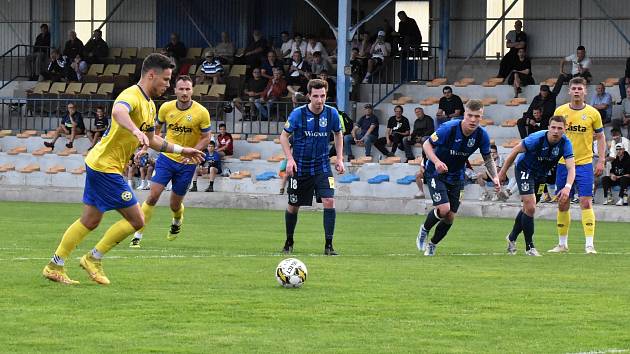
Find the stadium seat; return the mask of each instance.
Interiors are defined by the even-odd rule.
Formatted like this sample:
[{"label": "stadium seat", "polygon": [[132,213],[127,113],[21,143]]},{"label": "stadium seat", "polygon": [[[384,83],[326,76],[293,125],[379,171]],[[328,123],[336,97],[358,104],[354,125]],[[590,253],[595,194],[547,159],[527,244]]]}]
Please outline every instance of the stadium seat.
[{"label": "stadium seat", "polygon": [[498,101],[496,97],[487,97],[480,100],[484,106],[494,105],[492,104],[497,104]]},{"label": "stadium seat", "polygon": [[193,77],[197,74],[198,66],[195,64],[191,64],[189,68],[188,73],[189,76]]},{"label": "stadium seat", "polygon": [[441,85],[445,85],[447,82],[447,78],[436,78],[426,84],[429,87],[437,87]]},{"label": "stadium seat", "polygon": [[510,149],[516,146],[520,143],[521,140],[519,139],[510,139],[508,140],[501,145],[505,148],[510,148]]},{"label": "stadium seat", "polygon": [[285,157],[283,153],[279,154],[274,155],[267,159],[268,162],[279,162],[283,161]]},{"label": "stadium seat", "polygon": [[0,138],[7,136],[9,136],[13,133],[12,130],[4,129],[5,130],[0,130]]},{"label": "stadium seat", "polygon": [[239,160],[242,161],[251,161],[262,158],[261,157],[261,153],[259,152],[252,152],[240,157]]},{"label": "stadium seat", "polygon": [[155,48],[151,47],[143,47],[138,50],[137,57],[139,59],[143,59],[147,57],[148,55],[153,53],[154,51],[155,53]]},{"label": "stadium seat", "polygon": [[[46,154],[48,154],[52,152],[52,148],[46,147],[42,147],[32,152],[32,155],[35,156],[42,156]],[[49,133],[53,132],[54,131],[49,131]]]},{"label": "stadium seat", "polygon": [[469,161],[472,166],[482,166],[484,164],[484,160],[481,158],[477,158]]},{"label": "stadium seat", "polygon": [[251,177],[251,172],[246,170],[242,170],[244,171],[233,172],[235,173],[230,174],[229,178],[232,179],[241,179]]},{"label": "stadium seat", "polygon": [[111,95],[111,92],[112,94],[114,88],[114,84],[112,83],[105,83],[100,85],[96,93],[96,94],[101,95]]},{"label": "stadium seat", "polygon": [[11,171],[15,170],[15,165],[10,163],[6,163],[4,164],[0,164],[0,172],[4,172]]},{"label": "stadium seat", "polygon": [[419,102],[421,103],[419,104],[427,106],[428,105],[438,104],[439,102],[439,97],[429,96]]},{"label": "stadium seat", "polygon": [[6,153],[9,155],[16,155],[20,153],[25,153],[27,152],[27,148],[24,146],[19,146],[11,149]]},{"label": "stadium seat", "polygon": [[607,79],[603,81],[604,85],[607,87],[611,87],[615,86],[619,84],[619,78],[607,78]]},{"label": "stadium seat", "polygon": [[358,175],[352,174],[347,174],[342,176],[338,179],[339,184],[340,183],[342,183],[346,184],[358,181],[360,181],[360,177]]},{"label": "stadium seat", "polygon": [[225,95],[226,89],[226,85],[224,84],[215,84],[211,86],[207,95],[208,98],[222,99]]},{"label": "stadium seat", "polygon": [[416,178],[415,175],[408,175],[404,177],[396,180],[396,183],[399,184],[404,185],[408,185],[415,182]]},{"label": "stadium seat", "polygon": [[186,56],[186,59],[191,59],[196,60],[200,58],[201,58],[203,48],[198,48],[194,47],[192,48],[188,48]]},{"label": "stadium seat", "polygon": [[102,74],[102,75],[109,76],[116,74],[118,74],[120,71],[121,65],[119,64],[108,64]]},{"label": "stadium seat", "polygon": [[17,170],[18,172],[23,173],[31,173],[36,171],[40,171],[40,167],[38,164],[32,163],[30,164],[28,164],[20,169]]},{"label": "stadium seat", "polygon": [[134,47],[124,47],[126,48],[122,48],[120,58],[123,59],[135,59],[137,56],[138,52],[138,48]]},{"label": "stadium seat", "polygon": [[60,172],[66,172],[66,168],[60,165],[55,165],[48,168],[45,173],[48,174],[56,174]]},{"label": "stadium seat", "polygon": [[73,82],[68,84],[64,93],[64,94],[69,95],[75,95],[80,93],[82,88],[82,83],[77,82]]},{"label": "stadium seat", "polygon": [[85,168],[84,166],[80,166],[80,167],[74,169],[70,171],[73,174],[80,175],[85,173]]},{"label": "stadium seat", "polygon": [[247,68],[247,66],[245,65],[233,65],[231,68],[229,75],[231,77],[238,77],[245,76]]},{"label": "stadium seat", "polygon": [[65,148],[64,150],[56,154],[59,156],[68,156],[72,154],[77,154],[77,152],[76,148]]},{"label": "stadium seat", "polygon": [[109,52],[108,57],[110,59],[116,59],[121,57],[122,52],[122,48],[119,48],[115,47],[113,48],[109,48]]},{"label": "stadium seat", "polygon": [[255,176],[255,179],[259,181],[266,181],[278,177],[276,173],[271,171],[266,171],[268,172],[264,172]]},{"label": "stadium seat", "polygon": [[29,138],[35,136],[39,134],[39,132],[35,130],[26,130],[16,135],[17,138],[21,138],[23,139],[25,138]]},{"label": "stadium seat", "polygon": [[132,76],[135,75],[136,69],[136,65],[134,64],[125,64],[119,69],[121,70],[117,73],[120,75]]},{"label": "stadium seat", "polygon": [[472,84],[475,82],[474,78],[468,77],[466,77],[454,82],[454,86],[457,87],[467,87],[467,86]]},{"label": "stadium seat", "polygon": [[368,184],[379,184],[385,182],[389,182],[390,178],[389,175],[381,174],[380,175],[376,175],[376,176],[369,179],[367,180]]},{"label": "stadium seat", "polygon": [[105,64],[93,64],[89,67],[87,75],[90,75],[95,76],[103,74],[105,66],[103,65]]},{"label": "stadium seat", "polygon": [[409,160],[406,162],[410,165],[421,165],[423,162],[422,158],[417,158],[413,160]]},{"label": "stadium seat", "polygon": [[517,124],[517,119],[510,119],[503,121],[501,124],[502,127],[515,127]]},{"label": "stadium seat", "polygon": [[484,118],[482,120],[481,118],[480,125],[483,127],[490,125],[495,125],[495,123],[492,119]]}]

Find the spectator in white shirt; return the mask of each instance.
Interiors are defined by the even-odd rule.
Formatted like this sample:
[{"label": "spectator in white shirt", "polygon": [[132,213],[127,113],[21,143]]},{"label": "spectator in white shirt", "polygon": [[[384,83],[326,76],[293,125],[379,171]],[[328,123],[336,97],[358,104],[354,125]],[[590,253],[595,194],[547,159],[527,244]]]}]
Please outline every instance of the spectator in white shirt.
[{"label": "spectator in white shirt", "polygon": [[[590,83],[592,76],[590,71],[591,63],[590,58],[586,57],[586,50],[584,46],[581,45],[576,48],[576,53],[568,56],[562,59],[561,62],[560,71],[561,73],[558,78],[558,84],[562,85],[564,83],[575,77],[582,77]],[[570,62],[572,66],[570,74],[565,72],[564,67],[566,62]]]},{"label": "spectator in white shirt", "polygon": [[391,44],[384,41],[385,31],[379,31],[378,36],[375,42],[372,46],[370,52],[372,57],[368,60],[367,71],[362,83],[368,83],[370,78],[372,74],[378,67],[382,65],[386,57],[390,56],[391,50]]}]

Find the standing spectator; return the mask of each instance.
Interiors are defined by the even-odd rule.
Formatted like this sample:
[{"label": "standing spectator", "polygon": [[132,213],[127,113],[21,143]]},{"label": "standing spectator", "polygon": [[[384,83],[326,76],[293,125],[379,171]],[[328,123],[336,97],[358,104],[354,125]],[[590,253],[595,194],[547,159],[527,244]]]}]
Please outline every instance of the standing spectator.
[{"label": "standing spectator", "polygon": [[70,30],[68,33],[69,39],[65,44],[64,50],[62,55],[67,58],[75,58],[77,54],[82,54],[84,49],[84,45],[82,41],[78,38],[74,30]]},{"label": "standing spectator", "polygon": [[626,61],[625,71],[624,76],[619,79],[619,86],[620,96],[622,100],[627,97],[626,90],[626,86],[630,84],[630,57],[628,57]]},{"label": "standing spectator", "polygon": [[506,36],[506,47],[510,49],[501,60],[499,72],[497,76],[501,78],[507,78],[516,62],[519,48],[526,50],[528,39],[526,33],[522,31],[522,21],[518,20],[514,24],[515,29],[508,32]]},{"label": "standing spectator", "polygon": [[608,155],[606,159],[608,162],[612,162],[616,156],[616,145],[621,144],[626,152],[630,151],[630,140],[622,136],[620,129],[612,128],[611,133],[612,139],[610,143],[610,149]]},{"label": "standing spectator", "polygon": [[517,56],[514,61],[509,74],[508,79],[508,84],[513,85],[514,89],[514,97],[518,97],[518,94],[522,92],[522,88],[529,85],[534,84],[534,81],[531,69],[531,62],[529,58],[525,55],[525,49],[522,48],[517,50]]},{"label": "standing spectator", "polygon": [[604,193],[604,205],[611,204],[612,202],[612,196],[607,195],[610,193],[613,186],[620,186],[619,199],[616,204],[617,206],[628,205],[627,190],[630,185],[630,156],[621,143],[617,143],[614,147],[616,151],[616,156],[611,163],[610,175],[602,177],[602,182]]},{"label": "standing spectator", "polygon": [[372,46],[370,50],[371,57],[367,63],[367,71],[362,83],[368,83],[371,75],[377,68],[383,65],[386,56],[388,58],[391,52],[391,44],[384,41],[385,31],[379,31],[377,38],[375,42]]},{"label": "standing spectator", "polygon": [[268,45],[267,41],[263,36],[261,30],[254,30],[252,33],[252,39],[245,49],[244,53],[242,54],[241,63],[246,64],[251,66],[249,67],[255,67],[259,66],[262,58],[268,50]]},{"label": "standing spectator", "polygon": [[[586,50],[584,46],[581,45],[577,47],[575,55],[574,53],[562,59],[560,63],[560,74],[557,81],[557,85],[561,85],[565,82],[568,82],[571,78],[576,77],[581,77],[585,79],[589,84],[592,78],[590,70],[591,64],[592,64],[590,58],[586,57]],[[570,62],[572,65],[571,72],[566,74],[564,67],[566,62]]]},{"label": "standing spectator", "polygon": [[602,118],[602,123],[606,124],[611,122],[612,110],[612,96],[605,91],[605,86],[602,82],[596,85],[596,94],[592,98],[590,104],[599,111]]},{"label": "standing spectator", "polygon": [[216,145],[214,141],[210,141],[207,148],[205,152],[205,161],[197,166],[197,171],[193,177],[192,186],[189,191],[192,192],[197,192],[197,180],[198,176],[202,175],[204,167],[208,168],[207,169],[207,173],[209,176],[209,184],[205,191],[206,192],[214,192],[214,183],[216,176],[222,174],[221,161],[221,157],[219,153],[215,150]]},{"label": "standing spectator", "polygon": [[66,77],[67,81],[75,81],[82,82],[83,76],[87,74],[89,66],[87,62],[82,58],[81,54],[77,54],[67,71]]},{"label": "standing spectator", "polygon": [[[323,71],[327,71],[329,70],[329,66],[327,61],[325,61],[322,57],[321,52],[315,52],[313,55],[312,62],[310,62],[312,74],[314,75],[318,75]],[[332,95],[329,90],[327,97],[333,96]]]},{"label": "standing spectator", "polygon": [[[252,77],[247,80],[244,91],[244,98],[246,98],[248,102],[245,105],[244,111],[245,119],[247,120],[251,118],[253,108],[251,106],[255,101],[256,99],[260,98],[264,91],[267,85],[267,81],[261,75],[261,68],[254,68],[252,71]],[[235,107],[241,111],[241,99],[237,97],[234,101]]]},{"label": "standing spectator", "polygon": [[181,42],[177,33],[174,32],[170,34],[168,43],[165,47],[166,55],[175,59],[177,65],[179,66],[181,59],[185,58],[187,53],[187,49],[183,42]]},{"label": "standing spectator", "polygon": [[298,33],[295,33],[294,36],[292,45],[291,50],[291,59],[293,59],[293,56],[296,51],[299,51],[302,55],[306,53],[307,49],[307,42],[303,40],[302,35]]},{"label": "standing spectator", "polygon": [[91,143],[91,145],[88,151],[92,149],[101,139],[104,133],[107,129],[109,125],[107,115],[106,117],[104,109],[101,105],[96,108],[96,116],[94,122],[94,129],[90,130],[88,134],[88,137]]},{"label": "standing spectator", "polygon": [[261,68],[261,76],[266,79],[269,80],[273,78],[273,68],[282,68],[282,64],[277,58],[276,52],[273,50],[269,50],[267,53],[267,58],[262,61]]},{"label": "standing spectator", "polygon": [[109,52],[109,48],[105,40],[102,39],[102,31],[99,29],[94,29],[92,38],[85,44],[84,51],[84,57],[89,64],[102,63],[104,58],[108,56]]},{"label": "standing spectator", "polygon": [[[394,116],[390,117],[388,121],[385,136],[378,139],[374,144],[377,149],[384,155],[388,157],[394,156],[397,149],[399,148],[404,151],[405,147],[403,143],[404,138],[410,135],[410,127],[409,120],[402,115],[403,111],[403,106],[397,105],[394,109]],[[386,146],[391,146],[392,150],[388,152]]]},{"label": "standing spectator", "polygon": [[365,113],[358,121],[356,125],[352,129],[351,134],[344,136],[344,151],[347,156],[349,161],[355,158],[352,152],[351,145],[365,146],[365,156],[371,156],[371,151],[372,145],[378,138],[378,124],[379,126],[378,117],[374,115],[373,108],[371,104],[364,105]]},{"label": "standing spectator", "polygon": [[265,121],[269,119],[272,104],[283,97],[286,91],[287,85],[286,81],[282,78],[282,74],[279,68],[274,68],[272,78],[270,79],[261,96],[255,100],[255,104],[261,116],[261,120]]},{"label": "standing spectator", "polygon": [[221,32],[221,41],[214,48],[214,53],[216,57],[228,64],[232,64],[234,62],[234,58],[235,48],[229,37],[228,33],[224,31],[225,32]]},{"label": "standing spectator", "polygon": [[443,89],[443,97],[439,101],[439,105],[438,110],[436,114],[437,122],[438,129],[440,125],[454,118],[458,119],[463,116],[464,108],[463,103],[461,99],[458,95],[453,94],[451,86],[445,86]]},{"label": "standing spectator", "polygon": [[525,115],[517,121],[517,126],[521,139],[524,139],[531,134],[538,131],[547,129],[549,124],[549,118],[544,119],[542,112],[543,112],[541,107],[537,107],[532,110],[532,116],[530,117]]},{"label": "standing spectator", "polygon": [[412,150],[415,144],[423,144],[430,135],[434,133],[435,130],[434,125],[433,118],[429,116],[424,114],[424,110],[420,107],[416,107],[414,111],[416,118],[413,125],[413,129],[409,137],[404,140],[405,152],[407,160],[413,160],[415,157]]},{"label": "standing spectator", "polygon": [[218,144],[217,151],[222,157],[229,156],[233,156],[233,139],[231,134],[226,132],[226,126],[223,122],[219,126],[219,133],[217,137],[217,142]]},{"label": "standing spectator", "polygon": [[287,31],[283,31],[282,33],[281,31],[281,37],[282,43],[280,48],[281,56],[283,63],[287,65],[290,65],[292,50],[293,43],[293,39],[289,39],[289,34]]},{"label": "standing spectator", "polygon": [[627,87],[626,90],[627,97],[622,100],[622,113],[621,117],[616,117],[612,119],[612,126],[620,131],[623,126],[627,126],[627,137],[630,138],[630,87]]},{"label": "standing spectator", "polygon": [[55,136],[51,142],[44,142],[45,147],[53,148],[58,138],[62,135],[69,136],[68,141],[66,145],[67,148],[72,148],[74,139],[78,135],[84,134],[85,128],[82,115],[78,112],[74,103],[69,103],[67,106],[68,111],[63,117],[59,126],[55,132]]},{"label": "standing spectator", "polygon": [[417,48],[421,46],[422,40],[422,36],[418,26],[416,22],[413,18],[408,17],[405,11],[399,11],[398,16],[400,20],[399,25],[399,30],[400,42],[403,50],[407,50],[411,48]]},{"label": "standing spectator", "polygon": [[40,27],[40,34],[37,35],[34,45],[34,47],[30,55],[27,56],[27,66],[29,70],[29,76],[30,80],[37,80],[39,75],[44,69],[45,62],[51,45],[51,39],[49,29],[47,24],[42,24]]},{"label": "standing spectator", "polygon": [[223,66],[220,60],[216,57],[213,49],[208,49],[204,56],[205,60],[202,62],[200,71],[203,76],[202,80],[199,82],[207,84],[210,83],[214,84],[218,84],[224,72]]},{"label": "standing spectator", "polygon": [[48,65],[46,70],[41,72],[40,77],[40,81],[44,80],[59,81],[65,78],[66,68],[66,62],[60,52],[56,49],[52,49],[50,55],[50,61]]},{"label": "standing spectator", "polygon": [[548,85],[540,85],[539,95],[535,96],[532,101],[527,111],[523,113],[523,118],[529,119],[533,117],[533,110],[538,107],[542,108],[542,120],[548,122],[551,117],[552,117],[556,107],[556,100],[557,94],[561,88],[561,83],[560,85],[556,84],[552,93]]}]

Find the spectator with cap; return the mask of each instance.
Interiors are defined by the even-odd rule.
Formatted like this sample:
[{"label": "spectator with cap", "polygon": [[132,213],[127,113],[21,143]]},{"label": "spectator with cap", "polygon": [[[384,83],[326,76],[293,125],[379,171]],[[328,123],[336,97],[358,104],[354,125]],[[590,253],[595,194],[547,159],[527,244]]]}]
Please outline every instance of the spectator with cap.
[{"label": "spectator with cap", "polygon": [[378,125],[379,127],[378,117],[374,115],[373,106],[369,104],[364,105],[365,113],[358,121],[352,129],[350,134],[344,136],[344,152],[349,161],[355,158],[352,152],[351,145],[365,146],[365,156],[371,156],[371,147],[378,138],[379,130]]},{"label": "spectator with cap", "polygon": [[628,186],[630,186],[630,156],[622,143],[615,144],[616,155],[611,164],[610,175],[602,177],[602,184],[604,192],[604,205],[612,203],[612,197],[608,196],[613,186],[620,186],[619,199],[616,204],[617,206],[626,205],[628,204],[627,193]]},{"label": "spectator with cap", "polygon": [[205,60],[202,63],[200,72],[202,73],[203,77],[200,83],[209,84],[207,83],[217,84],[219,83],[224,71],[223,65],[219,59],[215,57],[213,49],[208,49],[204,55]]},{"label": "spectator with cap", "polygon": [[368,83],[371,76],[374,71],[378,68],[383,65],[385,58],[390,56],[391,50],[391,44],[384,41],[385,31],[379,31],[377,38],[370,50],[370,54],[371,56],[367,63],[367,71],[362,83]]}]

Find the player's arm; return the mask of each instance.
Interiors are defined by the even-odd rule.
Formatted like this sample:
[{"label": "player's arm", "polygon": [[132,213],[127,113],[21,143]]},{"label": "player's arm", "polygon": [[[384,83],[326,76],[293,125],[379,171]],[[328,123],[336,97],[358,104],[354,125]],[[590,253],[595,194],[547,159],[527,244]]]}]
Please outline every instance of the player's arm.
[{"label": "player's arm", "polygon": [[202,132],[200,138],[198,142],[193,148],[202,151],[207,148],[209,143],[211,139],[211,133],[212,132],[208,131],[206,132]]},{"label": "player's arm", "polygon": [[484,161],[484,164],[486,168],[488,176],[489,177],[491,178],[495,186],[495,189],[498,189],[497,192],[500,191],[500,182],[497,176],[497,172],[496,165],[491,155],[492,154],[482,154],[482,157]]},{"label": "player's arm", "polygon": [[524,144],[521,142],[511,150],[509,154],[505,160],[503,165],[499,173],[498,172],[498,177],[499,181],[505,180],[508,171],[511,166],[518,155],[520,153],[522,153],[526,151]]},{"label": "player's arm", "polygon": [[605,138],[603,130],[596,133],[597,145],[598,156],[599,156],[595,171],[595,176],[600,176],[604,172],[604,168],[606,152],[606,148],[607,144]]},{"label": "player's arm", "polygon": [[565,165],[568,171],[566,183],[564,187],[560,191],[558,194],[559,201],[564,201],[568,199],[571,191],[572,186],[574,182],[576,174],[575,161],[574,156],[569,158],[565,158]]},{"label": "player's arm", "polygon": [[281,134],[279,139],[284,153],[287,159],[286,172],[288,176],[292,176],[297,170],[295,160],[294,160],[289,142],[289,138],[291,134],[284,129]]},{"label": "player's arm", "polygon": [[203,152],[193,148],[187,147],[183,147],[176,144],[170,143],[161,137],[157,135],[152,132],[148,132],[145,137],[147,138],[149,147],[156,151],[163,152],[179,154],[185,157],[189,158],[195,163],[202,163],[205,159],[205,155]]},{"label": "player's arm", "polygon": [[435,153],[434,148],[431,142],[431,139],[427,139],[423,145],[423,149],[428,159],[433,162],[435,166],[438,173],[444,173],[448,172],[448,168],[446,164],[439,159]]},{"label": "player's arm", "polygon": [[345,171],[345,166],[343,162],[343,133],[340,129],[340,131],[334,132],[334,143],[336,152],[337,160],[335,168],[339,174],[343,174]]},{"label": "player's arm", "polygon": [[113,106],[112,112],[112,116],[115,121],[123,128],[129,130],[138,140],[141,145],[149,145],[149,140],[147,136],[135,125],[130,116],[130,108],[126,105],[122,103],[118,103]]}]

